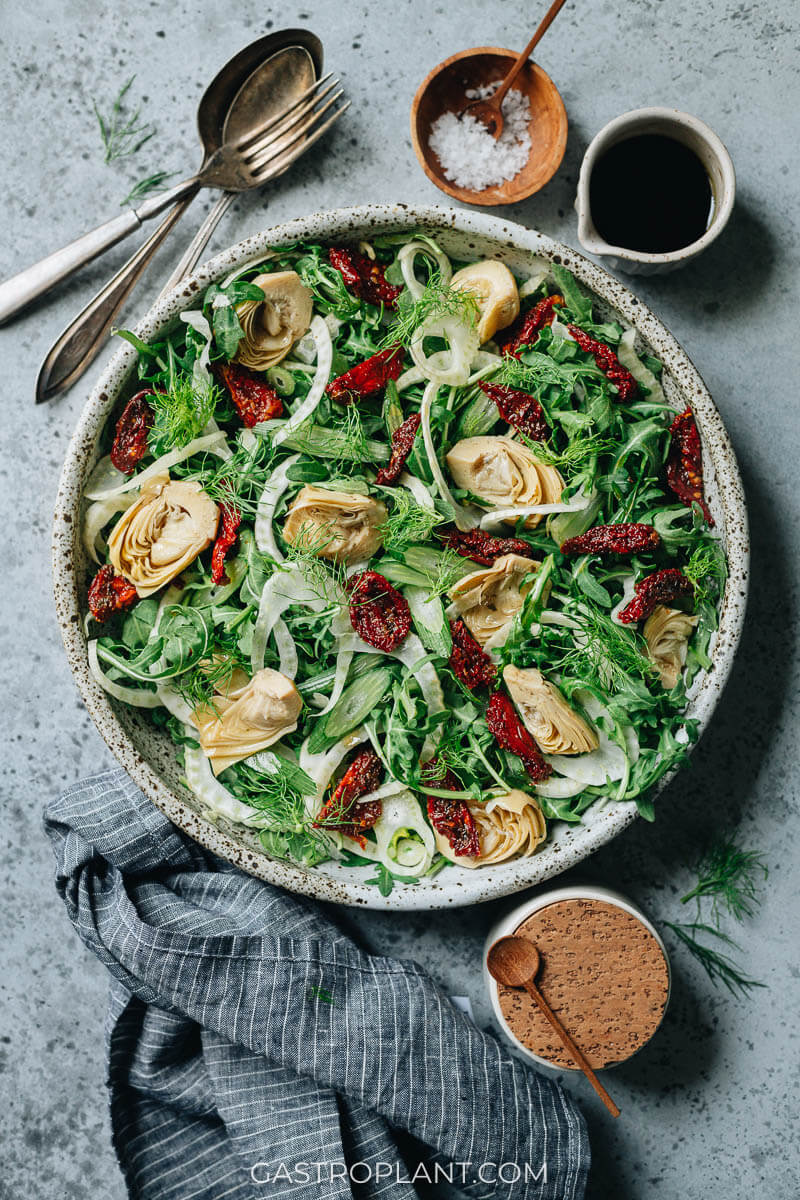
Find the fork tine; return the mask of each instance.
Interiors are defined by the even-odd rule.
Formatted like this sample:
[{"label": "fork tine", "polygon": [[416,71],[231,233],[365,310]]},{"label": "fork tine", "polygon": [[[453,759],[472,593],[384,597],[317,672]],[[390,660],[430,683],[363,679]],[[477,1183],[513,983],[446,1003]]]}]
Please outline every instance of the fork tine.
[{"label": "fork tine", "polygon": [[343,91],[341,89],[329,98],[321,108],[316,108],[302,116],[299,122],[292,122],[297,126],[291,130],[282,131],[279,137],[272,139],[261,147],[257,153],[253,153],[247,157],[244,164],[247,170],[252,172],[256,171],[266,162],[286,149],[315,124],[343,95]]},{"label": "fork tine", "polygon": [[330,128],[344,113],[351,105],[351,100],[346,100],[326,121],[309,136],[304,137],[302,130],[291,145],[264,164],[253,175],[254,183],[262,184],[280,174],[327,132]]},{"label": "fork tine", "polygon": [[[339,80],[334,80],[322,91],[317,95],[309,97],[303,104],[296,108],[294,115],[280,124],[278,128],[260,137],[242,152],[242,159],[248,165],[271,146],[279,145],[282,139],[294,129],[303,119],[309,113],[338,86]],[[333,99],[340,97],[344,92],[340,87]]]},{"label": "fork tine", "polygon": [[[235,150],[242,151],[251,147],[254,141],[273,130],[279,125],[301,104],[316,92],[324,84],[331,79],[333,72],[329,72],[313,83],[288,107],[269,119],[261,125],[229,143]],[[339,82],[337,80],[330,86],[334,86]]]}]

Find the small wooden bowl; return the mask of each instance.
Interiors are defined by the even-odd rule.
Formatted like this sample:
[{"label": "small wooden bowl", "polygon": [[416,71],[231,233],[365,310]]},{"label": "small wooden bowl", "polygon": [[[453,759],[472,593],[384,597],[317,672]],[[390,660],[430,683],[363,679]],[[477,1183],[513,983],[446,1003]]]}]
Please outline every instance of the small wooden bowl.
[{"label": "small wooden bowl", "polygon": [[411,111],[411,132],[414,149],[422,168],[435,185],[450,196],[465,203],[486,206],[511,204],[533,195],[551,179],[563,159],[567,137],[567,115],[561,96],[549,76],[537,65],[529,60],[519,73],[513,87],[524,92],[529,100],[531,111],[529,130],[532,147],[530,159],[514,178],[499,185],[476,191],[456,186],[445,177],[439,158],[430,148],[429,137],[432,124],[445,112],[459,112],[466,103],[466,91],[503,79],[516,55],[515,51],[494,47],[479,47],[457,53],[436,66],[421,84],[413,100]]}]

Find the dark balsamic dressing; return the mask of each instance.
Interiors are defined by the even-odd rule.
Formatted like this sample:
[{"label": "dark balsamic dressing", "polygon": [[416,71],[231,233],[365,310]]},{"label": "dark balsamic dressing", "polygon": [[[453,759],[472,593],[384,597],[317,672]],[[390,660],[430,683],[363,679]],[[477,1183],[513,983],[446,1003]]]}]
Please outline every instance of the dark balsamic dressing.
[{"label": "dark balsamic dressing", "polygon": [[612,146],[595,164],[590,179],[590,205],[592,220],[601,237],[609,244],[644,252],[663,253],[684,248],[699,239],[709,226],[713,214],[714,198],[708,174],[697,155],[685,145],[665,135],[646,134],[632,137]]}]

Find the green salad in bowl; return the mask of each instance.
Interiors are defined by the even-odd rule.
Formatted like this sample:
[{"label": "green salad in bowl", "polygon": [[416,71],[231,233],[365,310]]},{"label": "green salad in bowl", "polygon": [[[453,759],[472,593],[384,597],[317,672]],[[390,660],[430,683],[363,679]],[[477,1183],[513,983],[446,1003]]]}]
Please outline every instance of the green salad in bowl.
[{"label": "green salad in bowl", "polygon": [[726,557],[704,494],[701,443],[691,408],[676,412],[661,389],[661,362],[634,349],[634,331],[603,315],[565,266],[533,256],[513,273],[498,255],[468,262],[445,252],[435,234],[391,230],[348,245],[305,240],[272,249],[211,284],[166,332],[147,340],[122,332],[138,351],[138,380],[106,423],[100,457],[84,489],[82,540],[94,564],[85,623],[93,679],[122,705],[135,707],[172,739],[178,773],[205,815],[254,832],[267,855],[311,868],[334,860],[342,869],[369,867],[382,891],[423,880],[440,871],[478,870],[542,853],[555,822],[579,823],[600,807],[632,801],[651,819],[653,785],[685,757],[699,723],[686,715],[688,688],[709,659],[726,579]]}]

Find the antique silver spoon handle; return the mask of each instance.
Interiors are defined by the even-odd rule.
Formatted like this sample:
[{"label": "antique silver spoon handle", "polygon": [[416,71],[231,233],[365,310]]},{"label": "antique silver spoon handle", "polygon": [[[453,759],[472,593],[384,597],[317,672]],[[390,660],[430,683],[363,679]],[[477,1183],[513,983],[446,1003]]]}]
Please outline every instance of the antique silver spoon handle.
[{"label": "antique silver spoon handle", "polygon": [[103,224],[0,284],[0,324],[8,320],[40,296],[141,227],[144,221],[157,215],[178,201],[188,192],[194,193],[198,185],[193,177],[145,202],[135,210],[131,209]]},{"label": "antique silver spoon handle", "polygon": [[192,272],[219,222],[235,199],[237,194],[233,192],[223,192],[209,211],[204,220],[159,294],[158,300],[161,299],[188,275]]},{"label": "antique silver spoon handle", "polygon": [[88,367],[104,344],[115,319],[128,295],[167,235],[187,209],[196,193],[196,189],[176,204],[146,241],[66,328],[48,352],[38,375],[36,387],[36,404],[53,398],[74,383]]},{"label": "antique silver spoon handle", "polygon": [[[60,335],[43,362],[36,384],[36,404],[48,401],[73,384],[85,371],[106,343],[106,339],[127,297],[164,239],[191,202],[194,193],[175,206],[151,236]],[[235,198],[235,193],[225,192],[218,198],[159,295],[160,300],[193,269],[219,221]]]}]

